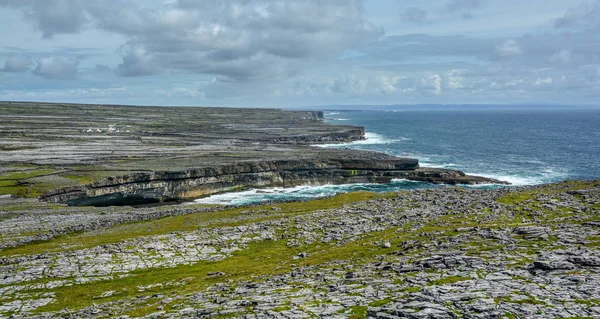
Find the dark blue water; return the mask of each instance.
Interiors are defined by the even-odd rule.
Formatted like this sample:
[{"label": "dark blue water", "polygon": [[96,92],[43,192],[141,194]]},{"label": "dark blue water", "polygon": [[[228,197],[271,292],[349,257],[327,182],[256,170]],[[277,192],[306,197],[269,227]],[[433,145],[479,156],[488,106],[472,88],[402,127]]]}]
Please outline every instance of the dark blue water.
[{"label": "dark blue water", "polygon": [[[514,108],[494,108],[476,109],[472,108],[454,109],[437,108],[425,109],[412,107],[403,109],[334,111],[324,113],[329,123],[357,125],[366,127],[367,140],[347,144],[331,145],[326,147],[350,148],[383,152],[394,155],[418,158],[422,166],[450,168],[465,171],[466,173],[491,177],[510,182],[515,185],[530,185],[570,179],[600,179],[600,109]],[[387,185],[375,185],[371,184],[305,187],[284,190],[276,189],[268,193],[257,193],[251,190],[243,193],[220,195],[203,201],[238,204],[281,199],[303,199],[356,190],[388,191],[412,188],[433,187],[427,184],[402,181],[395,181]]]},{"label": "dark blue water", "polygon": [[408,110],[331,112],[326,115],[331,123],[362,125],[371,136],[371,141],[347,146],[338,146],[385,152],[394,155],[418,158],[423,166],[444,167],[462,170],[468,173],[494,177],[518,184],[535,184],[570,179],[589,179],[600,178],[600,109],[542,109],[530,110],[508,109],[486,109],[482,110]]}]

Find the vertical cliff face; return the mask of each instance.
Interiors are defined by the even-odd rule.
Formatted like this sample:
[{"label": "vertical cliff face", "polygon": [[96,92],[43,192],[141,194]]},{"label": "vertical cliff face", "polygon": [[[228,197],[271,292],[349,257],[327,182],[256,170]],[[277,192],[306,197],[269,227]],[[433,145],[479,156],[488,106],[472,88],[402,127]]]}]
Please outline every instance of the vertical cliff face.
[{"label": "vertical cliff face", "polygon": [[[0,114],[7,124],[0,125],[7,138],[0,140],[0,147],[8,140],[10,151],[0,152],[0,167],[11,167],[16,176],[36,176],[36,178],[22,178],[10,184],[16,195],[46,193],[41,196],[43,200],[74,205],[126,205],[187,199],[249,187],[292,186],[307,184],[334,184],[364,182],[385,183],[394,178],[402,178],[439,183],[476,183],[484,180],[473,178],[456,171],[419,169],[417,160],[397,158],[379,153],[309,147],[313,144],[349,142],[364,139],[365,131],[363,127],[329,124],[322,121],[324,114],[320,111],[286,111],[274,109],[245,109],[182,107],[138,107],[122,106],[0,102]],[[21,174],[25,163],[34,168],[24,168],[32,174]]]},{"label": "vertical cliff face", "polygon": [[180,171],[169,171],[131,174],[106,178],[91,184],[61,188],[44,194],[41,198],[46,201],[66,203],[73,205],[111,205],[179,200],[195,198],[220,192],[249,187],[262,187],[273,186],[290,187],[305,184],[334,184],[358,182],[388,182],[392,177],[386,175],[386,172],[401,171],[409,171],[418,168],[418,161],[411,159],[389,159],[381,160],[360,158],[336,160],[332,159],[314,160],[285,160],[235,163]]},{"label": "vertical cliff face", "polygon": [[141,173],[112,177],[87,185],[62,188],[47,193],[42,196],[43,200],[74,205],[90,205],[97,206],[138,204],[190,199],[217,193],[252,187],[290,187],[308,184],[312,185],[358,183],[386,183],[395,178],[399,178],[437,183],[460,184],[472,184],[493,181],[479,177],[468,176],[458,171],[439,169],[420,169],[416,159],[386,158],[361,158],[357,159],[347,158],[345,159],[309,160],[291,160],[239,163],[179,171]]}]

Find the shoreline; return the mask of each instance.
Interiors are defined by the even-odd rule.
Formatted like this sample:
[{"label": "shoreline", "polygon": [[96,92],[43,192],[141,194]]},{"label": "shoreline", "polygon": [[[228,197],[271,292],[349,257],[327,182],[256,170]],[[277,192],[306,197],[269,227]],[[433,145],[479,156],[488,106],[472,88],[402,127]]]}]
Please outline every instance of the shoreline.
[{"label": "shoreline", "polygon": [[396,177],[435,183],[468,184],[499,182],[491,179],[466,175],[456,170],[419,168],[417,160],[390,156],[381,153],[320,148],[308,146],[317,143],[339,143],[363,140],[365,135],[364,127],[323,123],[323,111],[284,111],[277,109],[235,109],[188,107],[139,107],[96,105],[36,103],[0,103],[0,115],[10,120],[0,136],[0,145],[7,150],[0,155],[0,160],[8,170],[5,174],[4,185],[0,185],[0,192],[27,197],[39,197],[50,202],[101,206],[158,203],[196,198],[214,193],[248,187],[282,186],[287,187],[311,183],[318,184],[342,184],[364,182],[386,183]]},{"label": "shoreline", "polygon": [[[583,317],[600,313],[594,308],[578,302],[578,295],[593,300],[597,297],[598,268],[597,235],[600,180],[563,182],[546,185],[483,190],[453,188],[405,191],[385,194],[352,193],[308,202],[269,203],[239,207],[163,206],[140,208],[116,207],[106,208],[57,206],[51,209],[16,211],[0,221],[2,283],[8,293],[0,295],[3,304],[0,315],[15,315],[18,319],[63,317],[69,314],[94,318],[129,315],[134,310],[137,317],[156,316],[157,306],[162,316],[183,318],[191,311],[216,316],[253,314],[259,316],[277,312],[307,316],[315,311],[338,311],[359,307],[372,316],[386,318],[401,311],[407,314],[432,313],[450,318],[455,313],[494,316],[510,312],[520,316],[541,311],[555,318],[567,310]],[[428,298],[425,306],[414,307],[424,298]],[[14,248],[6,248],[10,239],[16,244]],[[569,284],[570,278],[578,278],[578,284]],[[334,300],[346,300],[343,308]],[[533,300],[528,303],[517,303],[512,300]],[[0,199],[3,204],[19,199]],[[295,303],[286,303],[286,298],[294,298]],[[35,286],[43,278],[44,286]]]}]

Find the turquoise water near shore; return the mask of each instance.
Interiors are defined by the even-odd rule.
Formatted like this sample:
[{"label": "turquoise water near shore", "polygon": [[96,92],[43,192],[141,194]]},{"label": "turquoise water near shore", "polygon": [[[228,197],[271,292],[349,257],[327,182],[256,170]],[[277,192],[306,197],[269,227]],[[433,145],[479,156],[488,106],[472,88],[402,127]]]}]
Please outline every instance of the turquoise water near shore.
[{"label": "turquoise water near shore", "polygon": [[[344,124],[365,126],[367,140],[344,144],[322,145],[318,147],[346,148],[377,151],[397,156],[417,158],[422,166],[458,169],[470,174],[491,177],[518,185],[532,185],[570,179],[600,179],[600,109],[541,107],[425,107],[416,106],[379,109],[372,107],[364,109],[325,111],[326,121],[333,124]],[[343,192],[362,190],[381,192],[421,188],[444,187],[425,183],[397,180],[385,185],[372,184],[305,186],[288,189],[251,190],[235,193],[217,195],[202,199],[196,202],[239,205],[275,200],[306,199],[321,197]],[[493,185],[484,185],[478,187],[498,187]]]}]

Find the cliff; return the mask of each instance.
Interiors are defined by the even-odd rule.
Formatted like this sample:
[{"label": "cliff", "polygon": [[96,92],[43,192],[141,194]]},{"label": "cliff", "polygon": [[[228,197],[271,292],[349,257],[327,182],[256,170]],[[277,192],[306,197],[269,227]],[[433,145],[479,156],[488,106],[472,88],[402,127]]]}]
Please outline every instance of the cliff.
[{"label": "cliff", "polygon": [[134,107],[130,106],[0,102],[0,116],[7,121],[0,122],[0,161],[5,171],[0,177],[0,194],[40,198],[50,202],[98,206],[139,204],[190,199],[211,194],[250,187],[293,186],[305,184],[384,183],[396,178],[451,184],[468,184],[498,182],[484,178],[468,176],[459,171],[419,168],[417,160],[394,157],[379,153],[350,150],[325,149],[309,146],[313,144],[349,142],[364,139],[365,131],[361,126],[333,125],[323,122],[323,111],[287,111],[275,109],[247,109],[191,107]]},{"label": "cliff", "polygon": [[41,196],[42,200],[73,205],[87,205],[98,206],[139,204],[190,199],[217,193],[252,187],[291,187],[299,185],[313,185],[359,183],[387,183],[394,179],[405,179],[435,183],[456,184],[501,183],[501,182],[481,177],[466,175],[459,171],[443,169],[419,168],[417,159],[388,158],[375,160],[365,159],[290,160],[263,162],[247,162],[178,171],[139,173],[106,178],[88,185],[81,185],[62,188],[51,191]]}]

